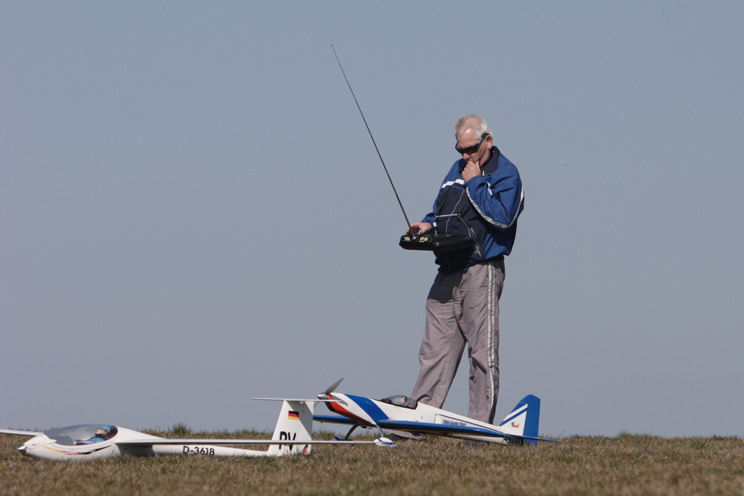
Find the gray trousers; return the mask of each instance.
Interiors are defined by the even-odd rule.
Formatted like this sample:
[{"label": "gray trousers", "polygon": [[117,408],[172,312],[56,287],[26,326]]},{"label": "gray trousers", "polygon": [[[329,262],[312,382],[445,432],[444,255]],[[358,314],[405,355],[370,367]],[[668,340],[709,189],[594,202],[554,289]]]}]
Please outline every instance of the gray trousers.
[{"label": "gray trousers", "polygon": [[469,417],[489,423],[493,423],[499,389],[499,303],[505,275],[503,257],[473,266],[463,273],[445,274],[439,273],[432,286],[426,303],[426,326],[419,354],[420,373],[412,394],[413,398],[440,409],[444,403],[458,368],[466,343],[468,344],[468,357],[470,366],[469,385]]}]

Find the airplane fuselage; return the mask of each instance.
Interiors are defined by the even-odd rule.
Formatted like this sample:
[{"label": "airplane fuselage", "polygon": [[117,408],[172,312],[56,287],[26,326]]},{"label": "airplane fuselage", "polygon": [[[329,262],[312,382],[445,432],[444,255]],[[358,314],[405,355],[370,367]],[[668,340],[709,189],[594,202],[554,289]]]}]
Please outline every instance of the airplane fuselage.
[{"label": "airplane fuselage", "polygon": [[[24,455],[51,460],[60,460],[110,458],[126,455],[136,456],[173,455],[230,456],[241,456],[248,457],[269,456],[268,452],[214,445],[186,444],[147,444],[146,440],[163,441],[166,439],[123,427],[114,427],[116,433],[107,440],[88,441],[98,424],[91,424],[57,429],[40,434],[25,442],[19,449]],[[127,444],[136,440],[142,444]]]},{"label": "airplane fuselage", "polygon": [[[391,403],[391,398],[384,400],[375,400],[364,397],[334,392],[328,396],[334,401],[326,404],[329,409],[363,427],[375,427],[393,429],[400,429],[400,424],[415,423],[420,426],[420,432],[430,432],[434,434],[469,440],[503,444],[509,444],[509,439],[516,430],[490,424],[414,401],[402,396],[399,404]],[[426,428],[433,425],[453,428],[452,432],[437,431],[434,427]],[[512,423],[517,427],[521,421],[519,410],[513,417]],[[454,432],[458,428],[463,428],[463,432]],[[415,431],[417,426],[411,426],[410,431]]]}]

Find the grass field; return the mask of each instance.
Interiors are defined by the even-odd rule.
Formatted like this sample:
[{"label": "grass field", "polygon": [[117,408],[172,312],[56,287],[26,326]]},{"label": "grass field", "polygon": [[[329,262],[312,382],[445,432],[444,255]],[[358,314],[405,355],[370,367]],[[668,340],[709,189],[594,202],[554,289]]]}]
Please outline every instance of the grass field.
[{"label": "grass field", "polygon": [[[571,437],[561,439],[559,444],[541,443],[538,447],[464,446],[454,439],[434,439],[424,442],[403,441],[393,448],[369,446],[314,446],[312,455],[262,459],[189,457],[124,458],[81,462],[48,462],[23,456],[15,450],[27,437],[0,436],[0,495],[51,494],[279,494],[346,494],[454,495],[458,494],[541,495],[744,495],[744,439],[729,437],[667,439],[641,435],[621,435],[617,437]],[[190,434],[195,437],[264,437],[265,433],[231,432]],[[173,432],[155,434],[176,438]]]}]

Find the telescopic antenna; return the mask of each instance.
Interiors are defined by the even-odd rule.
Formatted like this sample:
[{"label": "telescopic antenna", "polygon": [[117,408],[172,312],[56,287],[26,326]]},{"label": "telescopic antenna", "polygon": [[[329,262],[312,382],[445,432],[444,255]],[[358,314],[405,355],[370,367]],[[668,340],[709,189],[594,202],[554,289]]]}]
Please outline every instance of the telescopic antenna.
[{"label": "telescopic antenna", "polygon": [[372,141],[391,185],[404,216],[410,233],[413,237],[413,231],[402,203],[395,187],[392,179],[373,136],[365,117],[360,106],[351,86],[343,68],[339,58],[332,43],[331,46],[340,68],[364,122],[364,123]]}]

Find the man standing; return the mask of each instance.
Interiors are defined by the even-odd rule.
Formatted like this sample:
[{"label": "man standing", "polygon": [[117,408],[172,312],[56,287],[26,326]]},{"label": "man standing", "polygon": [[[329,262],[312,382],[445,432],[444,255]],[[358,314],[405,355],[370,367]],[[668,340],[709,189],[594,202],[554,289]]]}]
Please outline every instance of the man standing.
[{"label": "man standing", "polygon": [[463,157],[454,163],[444,180],[431,213],[409,227],[416,235],[433,230],[442,233],[467,236],[472,239],[472,246],[451,251],[434,251],[439,270],[428,296],[426,306],[426,326],[419,354],[420,373],[412,395],[414,399],[438,408],[443,405],[457,370],[466,342],[470,367],[469,384],[469,417],[491,423],[494,418],[499,388],[499,303],[504,281],[504,257],[510,253],[515,239],[518,217],[523,209],[524,194],[518,170],[492,143],[492,133],[484,119],[475,115],[468,115],[455,122],[456,151]]}]

